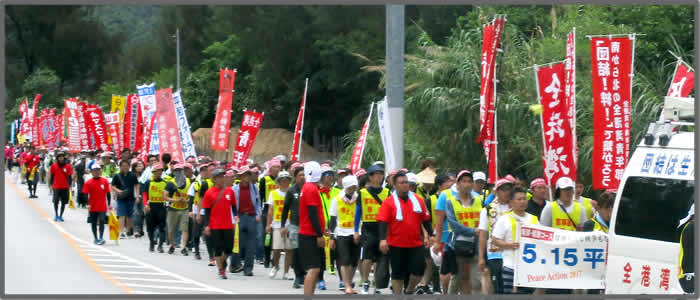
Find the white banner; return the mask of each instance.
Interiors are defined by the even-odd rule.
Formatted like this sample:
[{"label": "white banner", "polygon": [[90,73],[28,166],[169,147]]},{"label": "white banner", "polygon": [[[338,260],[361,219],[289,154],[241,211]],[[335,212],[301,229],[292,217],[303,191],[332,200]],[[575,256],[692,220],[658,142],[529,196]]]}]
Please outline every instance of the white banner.
[{"label": "white banner", "polygon": [[[659,254],[658,260],[640,259],[632,258],[628,256],[622,257],[610,257],[609,263],[607,267],[606,289],[605,294],[685,294],[679,282],[678,277],[679,270],[678,263],[679,244],[674,244],[674,250],[667,253]],[[675,263],[668,263],[662,262],[663,258],[669,259]],[[650,251],[650,249],[639,250],[642,251]]]},{"label": "white banner", "polygon": [[561,230],[537,225],[522,225],[518,231],[520,247],[515,258],[515,286],[542,288],[571,289],[605,289],[605,281],[607,241],[607,234],[600,232],[578,232]]},{"label": "white banner", "polygon": [[385,95],[385,99],[378,103],[377,107],[378,109],[378,114],[377,112],[379,129],[382,141],[385,158],[385,168],[388,170],[393,170],[397,169],[394,156],[394,152],[392,140],[391,121],[388,119],[390,118],[389,114],[388,101]]},{"label": "white banner", "polygon": [[[144,119],[144,125],[151,120],[153,115],[156,111],[155,83],[137,86],[138,93],[142,111],[142,115]],[[157,126],[157,122],[154,122],[149,153],[152,154],[159,154],[159,143]]]},{"label": "white banner", "polygon": [[190,129],[181,97],[181,91],[179,90],[173,93],[173,97],[175,106],[176,116],[178,124],[184,158],[186,159],[190,156],[197,157]]}]

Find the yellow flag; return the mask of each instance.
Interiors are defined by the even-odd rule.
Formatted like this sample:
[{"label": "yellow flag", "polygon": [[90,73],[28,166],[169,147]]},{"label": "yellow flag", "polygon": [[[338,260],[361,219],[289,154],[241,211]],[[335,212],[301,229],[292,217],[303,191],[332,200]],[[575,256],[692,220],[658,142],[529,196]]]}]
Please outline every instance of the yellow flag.
[{"label": "yellow flag", "polygon": [[73,199],[72,194],[72,190],[69,190],[69,208],[72,209],[76,209]]},{"label": "yellow flag", "polygon": [[324,250],[325,252],[325,256],[326,270],[331,270],[331,266],[330,249],[330,242],[329,244],[330,237],[328,236],[324,236],[325,242],[325,246]]},{"label": "yellow flag", "polygon": [[110,235],[110,240],[117,240],[119,239],[120,229],[118,218],[116,216],[112,211],[110,211],[109,216],[109,221],[108,219]]},{"label": "yellow flag", "polygon": [[234,253],[238,254],[240,250],[239,245],[239,224],[235,224],[234,226],[235,226],[234,240],[233,253]]},{"label": "yellow flag", "polygon": [[123,120],[123,118],[125,107],[126,101],[125,97],[113,95],[112,98],[111,111],[112,113],[117,112],[119,113],[119,118],[120,124]]}]

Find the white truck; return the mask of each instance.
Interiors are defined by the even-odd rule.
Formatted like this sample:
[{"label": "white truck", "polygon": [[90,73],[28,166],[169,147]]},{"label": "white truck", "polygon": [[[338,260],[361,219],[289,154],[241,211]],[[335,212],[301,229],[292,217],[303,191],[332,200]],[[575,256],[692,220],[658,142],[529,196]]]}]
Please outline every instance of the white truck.
[{"label": "white truck", "polygon": [[694,169],[695,163],[694,140],[694,99],[666,97],[663,114],[658,122],[651,123],[645,137],[637,147],[629,161],[617,192],[610,225],[606,277],[606,294],[684,294],[678,281],[679,275],[679,221],[685,217],[695,198],[695,178]]}]

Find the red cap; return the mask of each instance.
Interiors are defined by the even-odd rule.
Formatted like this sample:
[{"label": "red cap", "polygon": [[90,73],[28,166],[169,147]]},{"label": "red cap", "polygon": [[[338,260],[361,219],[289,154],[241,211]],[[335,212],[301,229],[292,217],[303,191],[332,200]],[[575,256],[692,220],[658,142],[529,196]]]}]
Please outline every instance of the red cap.
[{"label": "red cap", "polygon": [[458,181],[463,175],[469,174],[473,179],[472,172],[469,170],[463,170],[459,172],[456,178],[457,178]]},{"label": "red cap", "polygon": [[356,171],[354,175],[357,177],[359,177],[367,174],[366,170],[364,169],[360,169]]},{"label": "red cap", "polygon": [[510,180],[506,177],[507,178],[498,179],[500,180],[496,181],[495,188],[497,189],[501,186],[505,184],[512,184],[513,182],[514,181]]},{"label": "red cap", "polygon": [[539,186],[547,186],[545,179],[541,178],[536,178],[531,181],[530,186],[531,189],[536,187]]}]

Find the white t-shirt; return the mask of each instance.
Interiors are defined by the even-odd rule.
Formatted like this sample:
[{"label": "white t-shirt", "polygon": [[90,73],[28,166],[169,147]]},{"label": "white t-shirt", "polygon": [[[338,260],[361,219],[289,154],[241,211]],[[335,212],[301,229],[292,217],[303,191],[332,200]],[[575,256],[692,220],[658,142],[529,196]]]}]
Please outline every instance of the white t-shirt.
[{"label": "white t-shirt", "polygon": [[[547,201],[547,202],[540,216],[539,221],[540,225],[552,227],[552,210],[551,201]],[[576,227],[580,227],[587,219],[586,211],[584,207],[581,207],[581,212],[579,220],[580,224],[576,224]],[[565,211],[570,214],[573,212],[574,207],[573,200],[568,207],[565,207]],[[562,206],[560,201],[558,201],[558,205]]]},{"label": "white t-shirt", "polygon": [[[338,201],[344,201],[342,200],[345,196],[345,192],[341,191],[338,196],[331,201],[331,204],[329,214],[332,218],[332,216],[338,217]],[[342,228],[338,225],[335,229],[336,236],[354,236],[354,228]],[[357,192],[353,196],[357,202]],[[338,219],[338,224],[340,221]]]},{"label": "white t-shirt", "polygon": [[[486,207],[482,208],[481,213],[480,213],[480,219],[478,228],[480,230],[488,232],[488,241],[487,241],[487,254],[489,256],[489,258],[493,258],[493,255],[495,254],[500,255],[501,251],[492,252],[488,250],[494,246],[492,246],[491,232],[488,232],[488,221],[490,220],[487,217]],[[510,207],[509,204],[501,204],[497,202],[498,199],[494,199],[492,203],[494,204],[492,210],[496,211],[496,217],[495,218],[491,218],[490,222],[492,222],[492,224],[495,224],[502,214],[507,212],[510,210]]]},{"label": "white t-shirt", "polygon": [[[503,240],[508,243],[514,242],[512,234],[512,227],[509,216],[504,216],[499,218],[493,228],[493,232],[492,236]],[[515,258],[517,254],[517,249],[507,249],[502,251],[503,255],[503,266],[514,270]],[[514,214],[514,216],[518,224],[518,229],[521,224],[529,224],[531,219],[531,215],[526,212],[524,218]]]},{"label": "white t-shirt", "polygon": [[269,209],[268,212],[272,212],[273,214],[273,220],[271,224],[271,228],[276,229],[280,229],[281,227],[281,222],[275,221],[274,220],[274,213],[275,209],[273,201],[273,193],[276,193],[283,198],[284,198],[286,194],[287,193],[280,190],[281,189],[277,189],[273,191],[272,191],[267,198],[267,204],[269,205]]}]

